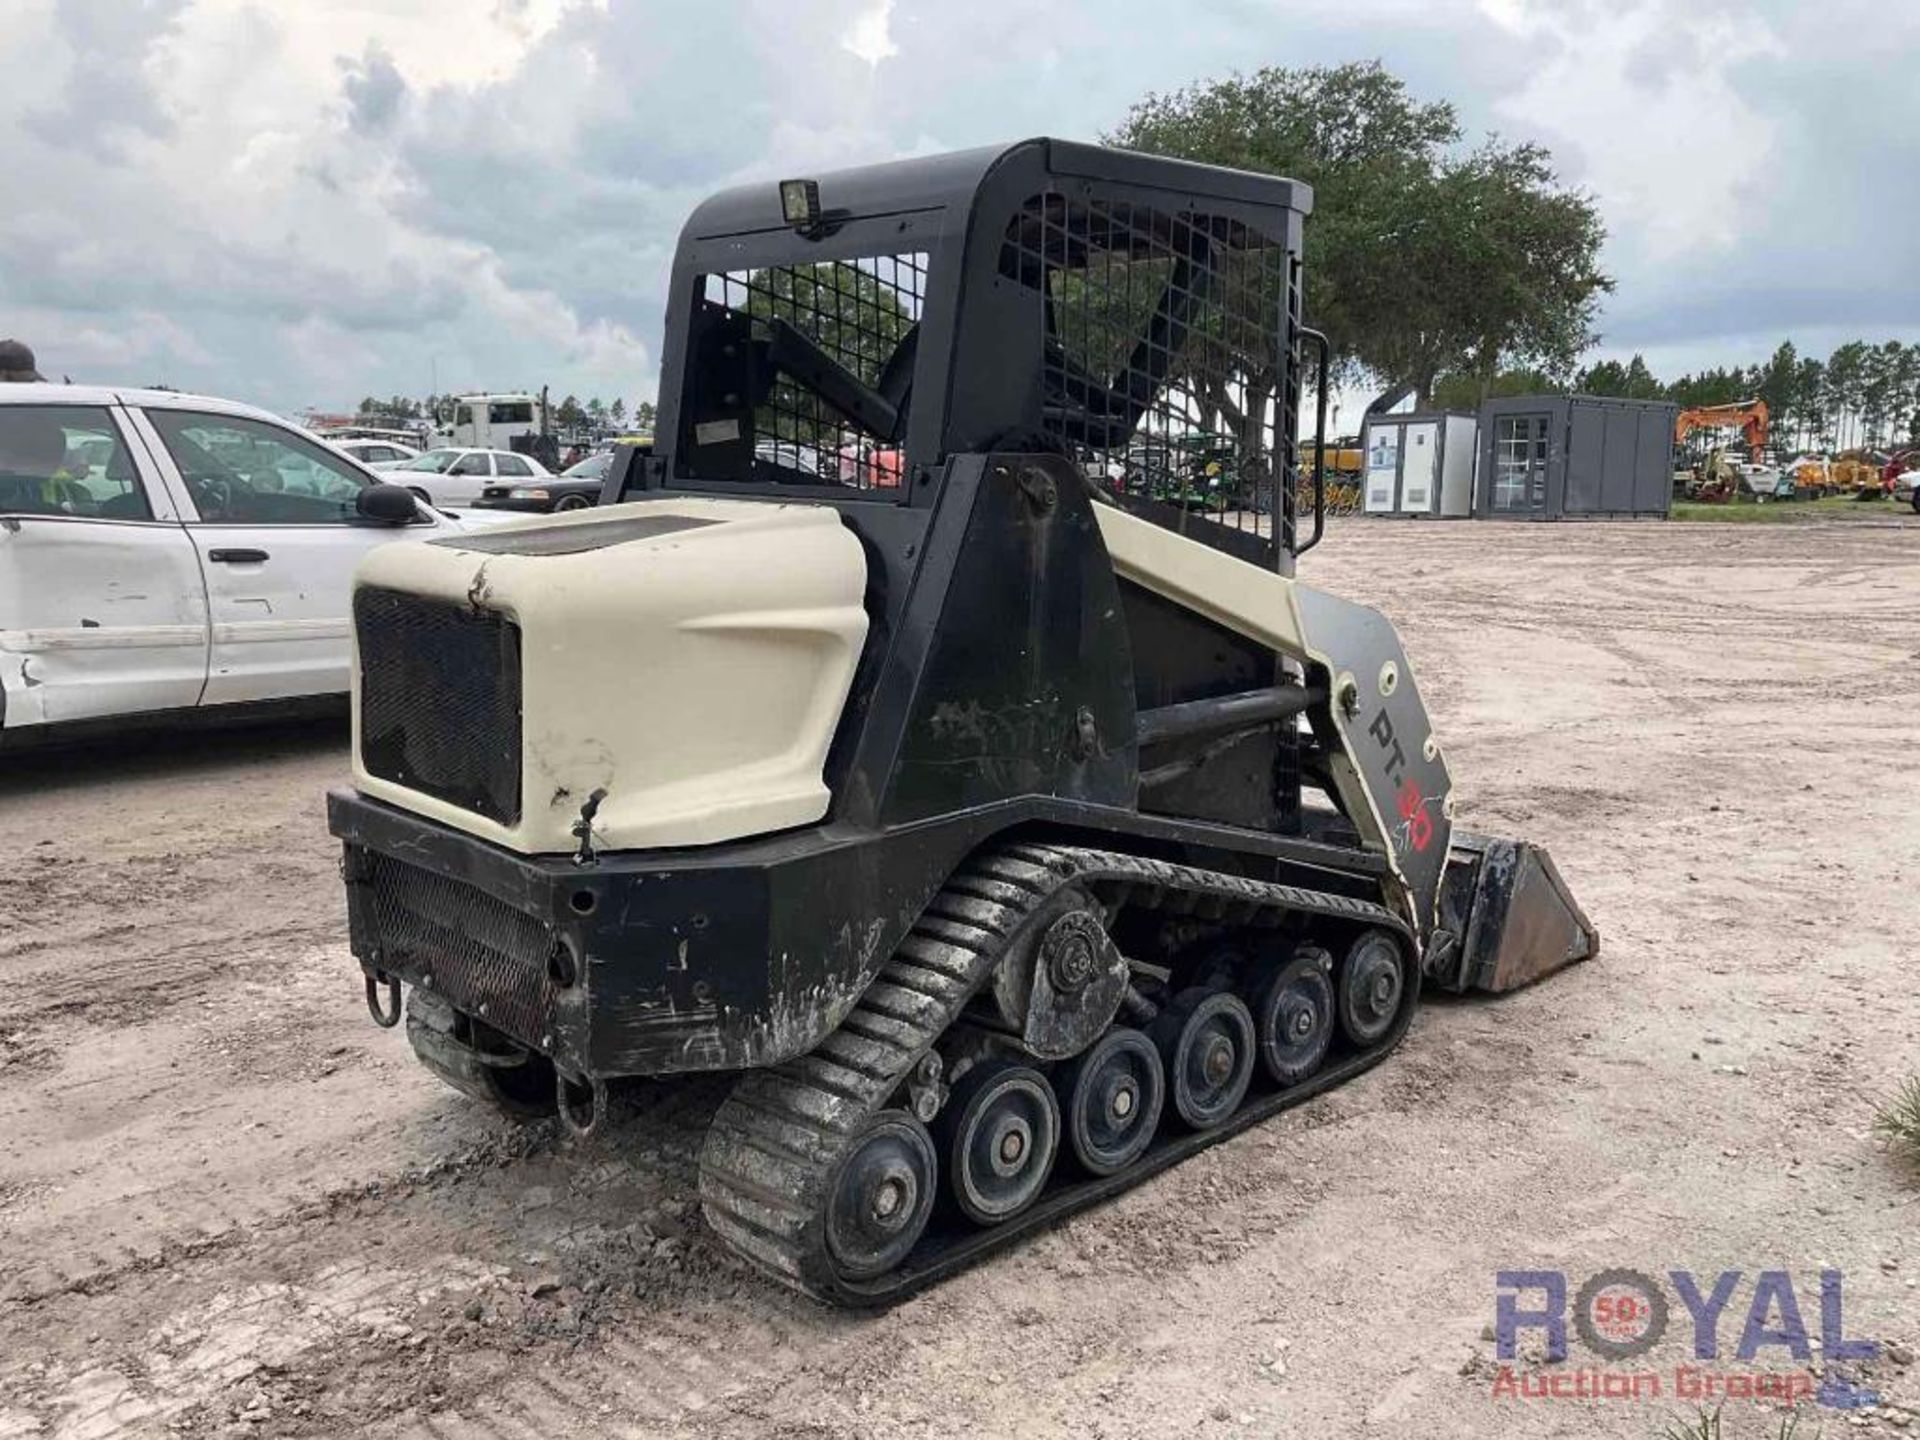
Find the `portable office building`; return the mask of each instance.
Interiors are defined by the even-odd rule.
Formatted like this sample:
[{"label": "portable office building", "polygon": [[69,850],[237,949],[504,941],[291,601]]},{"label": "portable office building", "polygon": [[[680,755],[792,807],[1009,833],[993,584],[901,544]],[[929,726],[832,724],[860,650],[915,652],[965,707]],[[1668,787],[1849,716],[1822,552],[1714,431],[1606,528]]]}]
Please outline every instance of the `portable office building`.
[{"label": "portable office building", "polygon": [[1482,406],[1479,428],[1479,463],[1473,510],[1478,517],[1516,519],[1553,519],[1575,517],[1666,517],[1671,499],[1674,427],[1677,407],[1669,403],[1604,397],[1548,395],[1494,399]]},{"label": "portable office building", "polygon": [[1412,413],[1373,415],[1367,420],[1364,442],[1366,465],[1363,508],[1368,515],[1412,515],[1467,518],[1472,512],[1477,427],[1475,417],[1463,413]]}]

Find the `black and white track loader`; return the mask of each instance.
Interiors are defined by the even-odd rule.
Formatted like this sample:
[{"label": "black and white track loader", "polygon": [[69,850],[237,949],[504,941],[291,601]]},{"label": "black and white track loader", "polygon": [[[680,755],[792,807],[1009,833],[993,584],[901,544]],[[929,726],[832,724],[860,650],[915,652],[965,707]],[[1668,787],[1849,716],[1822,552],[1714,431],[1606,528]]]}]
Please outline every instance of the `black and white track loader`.
[{"label": "black and white track loader", "polygon": [[1296,467],[1303,362],[1325,344],[1299,322],[1306,188],[1278,179],[1050,140],[722,192],[687,221],[671,277],[655,452],[620,457],[599,510],[373,553],[357,577],[353,787],[330,796],[331,828],[343,841],[353,943],[378,1020],[405,1023],[419,1058],[458,1088],[505,1108],[591,1129],[615,1079],[720,1070],[738,1075],[703,1144],[699,1192],[713,1231],[780,1279],[835,1302],[882,1302],[1365,1070],[1401,1039],[1422,989],[1504,991],[1595,952],[1598,938],[1538,848],[1456,833],[1447,767],[1398,637],[1379,613],[1296,581],[1295,558],[1320,538],[1323,485]]}]

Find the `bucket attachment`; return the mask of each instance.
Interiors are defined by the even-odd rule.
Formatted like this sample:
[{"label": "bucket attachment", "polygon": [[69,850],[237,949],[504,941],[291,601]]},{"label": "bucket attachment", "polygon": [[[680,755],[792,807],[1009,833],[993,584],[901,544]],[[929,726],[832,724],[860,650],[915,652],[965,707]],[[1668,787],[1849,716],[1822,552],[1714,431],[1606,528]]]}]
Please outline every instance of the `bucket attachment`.
[{"label": "bucket attachment", "polygon": [[1427,979],[1440,987],[1456,991],[1478,990],[1496,994],[1511,991],[1599,952],[1598,933],[1569,892],[1546,850],[1531,844],[1454,831],[1443,881],[1435,946],[1431,949]]}]

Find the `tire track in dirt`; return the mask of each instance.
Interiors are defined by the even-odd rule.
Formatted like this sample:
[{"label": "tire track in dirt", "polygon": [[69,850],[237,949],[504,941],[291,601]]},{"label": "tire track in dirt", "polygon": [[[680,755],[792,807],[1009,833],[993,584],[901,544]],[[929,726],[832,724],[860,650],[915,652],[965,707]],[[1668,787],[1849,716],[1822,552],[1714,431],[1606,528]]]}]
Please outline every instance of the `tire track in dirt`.
[{"label": "tire track in dirt", "polygon": [[393,1420],[372,1433],[554,1433],[557,1421],[604,1413],[611,1404],[666,1429],[684,1415],[769,1382],[796,1356],[793,1315],[804,1326],[814,1307],[774,1293],[707,1242],[689,1198],[694,1152],[716,1094],[654,1093],[593,1150],[562,1150],[548,1130],[495,1126],[435,1172],[342,1191],[204,1244],[0,1304],[0,1355],[13,1355],[24,1332],[59,1336],[52,1354],[22,1368],[0,1359],[0,1407],[64,1432],[152,1422],[186,1434],[213,1432],[266,1406],[275,1417],[274,1434],[333,1434],[346,1425]]}]

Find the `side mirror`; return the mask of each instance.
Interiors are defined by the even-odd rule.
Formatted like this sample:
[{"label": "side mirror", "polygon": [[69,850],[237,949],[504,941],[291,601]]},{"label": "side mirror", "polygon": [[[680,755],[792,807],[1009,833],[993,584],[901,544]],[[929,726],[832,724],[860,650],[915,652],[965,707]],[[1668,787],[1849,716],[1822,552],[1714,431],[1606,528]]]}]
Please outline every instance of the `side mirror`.
[{"label": "side mirror", "polygon": [[410,524],[418,518],[418,502],[412,492],[405,487],[383,483],[374,483],[361,489],[356,499],[356,513],[361,519],[371,523],[386,525]]}]

